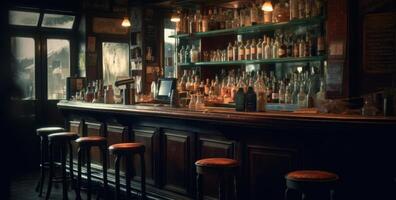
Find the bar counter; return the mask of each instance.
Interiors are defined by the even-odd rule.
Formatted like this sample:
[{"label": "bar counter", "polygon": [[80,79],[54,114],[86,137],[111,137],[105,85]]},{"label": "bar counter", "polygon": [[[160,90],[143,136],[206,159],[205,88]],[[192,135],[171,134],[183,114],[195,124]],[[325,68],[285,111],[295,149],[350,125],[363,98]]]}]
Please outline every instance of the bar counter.
[{"label": "bar counter", "polygon": [[[192,111],[185,108],[171,108],[166,105],[142,104],[133,105],[99,104],[65,101],[60,101],[58,107],[65,117],[65,125],[70,131],[74,131],[81,135],[101,135],[107,137],[109,145],[117,142],[135,141],[143,143],[146,147],[146,174],[149,196],[173,199],[192,199],[195,194],[195,160],[208,157],[228,157],[237,159],[240,163],[239,195],[241,199],[283,199],[283,192],[285,188],[284,175],[291,170],[300,169],[321,169],[335,172],[341,177],[340,186],[337,195],[338,199],[365,199],[369,197],[376,199],[386,199],[396,188],[394,181],[396,175],[394,135],[396,128],[396,118],[392,117],[328,114],[300,114],[288,112],[271,112],[255,113],[237,112],[233,109],[209,107],[202,111]],[[215,197],[217,193],[215,177],[208,177],[205,181],[205,196]],[[132,188],[139,187],[139,167],[137,167]],[[110,183],[114,182],[111,170],[115,164],[110,160]],[[100,163],[100,155],[93,155],[93,159]]]}]

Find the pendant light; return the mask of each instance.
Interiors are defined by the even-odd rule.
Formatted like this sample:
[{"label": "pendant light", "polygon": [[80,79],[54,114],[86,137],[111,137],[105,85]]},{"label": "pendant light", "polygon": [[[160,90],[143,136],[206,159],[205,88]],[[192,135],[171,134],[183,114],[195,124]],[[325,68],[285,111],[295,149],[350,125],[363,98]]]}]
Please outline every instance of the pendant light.
[{"label": "pendant light", "polygon": [[261,9],[264,11],[268,12],[272,12],[273,11],[273,7],[271,1],[265,1],[263,4]]},{"label": "pendant light", "polygon": [[180,20],[180,12],[178,9],[178,11],[173,13],[170,20],[173,22],[180,22],[181,18]]},{"label": "pendant light", "polygon": [[126,14],[121,24],[122,27],[130,27],[131,25],[131,23],[128,16],[128,9],[126,9]]}]

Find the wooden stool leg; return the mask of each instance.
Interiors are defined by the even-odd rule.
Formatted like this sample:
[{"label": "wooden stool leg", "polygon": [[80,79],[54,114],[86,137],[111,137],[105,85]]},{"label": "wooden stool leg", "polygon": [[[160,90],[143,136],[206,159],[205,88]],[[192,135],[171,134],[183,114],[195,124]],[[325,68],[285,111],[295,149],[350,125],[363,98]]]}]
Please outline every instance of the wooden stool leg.
[{"label": "wooden stool leg", "polygon": [[40,161],[41,167],[40,165],[41,172],[40,179],[36,188],[36,191],[39,191],[39,196],[41,197],[42,195],[45,178],[45,169],[46,155],[48,151],[48,138],[43,136],[41,136],[41,147],[40,145],[41,151],[41,157]]},{"label": "wooden stool leg", "polygon": [[199,200],[203,200],[203,190],[202,185],[203,187],[202,183],[203,185],[203,175],[202,175],[198,173],[197,172],[196,181],[196,185],[197,189],[196,194],[196,199]]},{"label": "wooden stool leg", "polygon": [[131,172],[132,170],[131,169],[132,161],[131,156],[133,155],[128,153],[126,156],[126,172],[125,176],[126,180],[126,193],[127,199],[131,199],[131,188],[130,184],[131,180]]},{"label": "wooden stool leg", "polygon": [[76,199],[81,199],[80,188],[81,188],[82,180],[82,150],[80,146],[78,149],[78,164],[77,169],[78,173],[77,182],[77,186],[75,187],[76,195]]},{"label": "wooden stool leg", "polygon": [[336,199],[335,190],[330,190],[330,200],[335,200]]},{"label": "wooden stool leg", "polygon": [[63,199],[66,200],[68,199],[67,194],[67,182],[66,165],[66,146],[63,142],[60,146],[61,156],[61,161],[62,179],[62,191]]},{"label": "wooden stool leg", "polygon": [[48,200],[49,199],[52,187],[52,180],[54,175],[53,162],[53,146],[51,142],[49,145],[49,178],[46,195],[46,200]]},{"label": "wooden stool leg", "polygon": [[219,175],[219,200],[225,200],[225,184],[224,177],[221,175]]},{"label": "wooden stool leg", "polygon": [[144,200],[146,196],[145,179],[145,164],[144,153],[140,153],[141,170],[141,199],[143,199]]},{"label": "wooden stool leg", "polygon": [[115,200],[119,200],[120,198],[120,159],[119,155],[116,155],[115,162],[115,185],[116,189],[115,194]]},{"label": "wooden stool leg", "polygon": [[74,189],[75,187],[74,175],[73,168],[73,151],[71,142],[68,142],[69,156],[69,172],[71,180],[71,188]]},{"label": "wooden stool leg", "polygon": [[239,199],[238,188],[238,179],[236,173],[234,176],[234,196],[235,194],[234,199],[237,200]]},{"label": "wooden stool leg", "polygon": [[91,200],[91,181],[92,183],[91,176],[91,154],[90,149],[88,146],[85,150],[87,158],[86,160],[87,176],[87,200]]},{"label": "wooden stool leg", "polygon": [[103,169],[102,167],[103,173],[103,191],[104,199],[107,199],[107,189],[108,185],[107,174],[107,146],[103,146],[101,149],[102,153],[102,165]]},{"label": "wooden stool leg", "polygon": [[284,195],[284,199],[287,200],[288,200],[289,196],[288,198],[288,194],[290,189],[288,188],[286,188]]}]

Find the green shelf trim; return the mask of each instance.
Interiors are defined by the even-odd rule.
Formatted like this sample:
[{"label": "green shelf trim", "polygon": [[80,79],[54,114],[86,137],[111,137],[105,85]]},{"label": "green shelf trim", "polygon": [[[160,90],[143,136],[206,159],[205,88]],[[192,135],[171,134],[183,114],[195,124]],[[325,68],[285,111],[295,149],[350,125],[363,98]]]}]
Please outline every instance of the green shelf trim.
[{"label": "green shelf trim", "polygon": [[187,63],[183,63],[179,64],[179,66],[184,67],[205,66],[215,66],[236,65],[257,64],[271,64],[278,63],[299,62],[305,62],[318,61],[322,61],[326,59],[326,56],[312,56],[314,57],[294,58],[295,57],[289,58],[279,58],[273,59],[253,60],[232,61],[225,61],[207,62]]},{"label": "green shelf trim", "polygon": [[185,39],[190,38],[194,38],[209,37],[226,35],[239,34],[255,33],[265,31],[270,31],[278,29],[287,27],[300,26],[304,26],[313,25],[324,21],[325,18],[322,16],[318,16],[316,17],[305,19],[297,19],[286,22],[266,24],[262,24],[245,27],[236,28],[232,29],[223,29],[204,32],[199,32],[191,34],[184,34],[172,35],[168,37],[174,38]]}]

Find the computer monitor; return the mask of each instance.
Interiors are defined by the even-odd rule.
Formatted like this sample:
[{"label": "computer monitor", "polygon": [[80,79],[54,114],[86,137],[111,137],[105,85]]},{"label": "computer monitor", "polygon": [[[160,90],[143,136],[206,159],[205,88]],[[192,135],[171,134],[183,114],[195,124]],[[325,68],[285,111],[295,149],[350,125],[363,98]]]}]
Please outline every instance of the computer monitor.
[{"label": "computer monitor", "polygon": [[172,90],[176,89],[176,78],[160,78],[158,81],[158,91],[155,100],[163,102],[169,102]]}]

